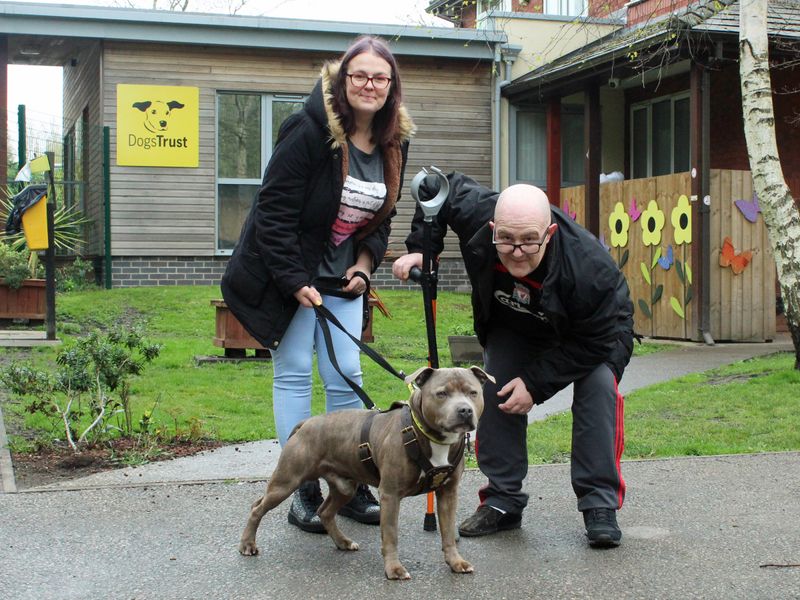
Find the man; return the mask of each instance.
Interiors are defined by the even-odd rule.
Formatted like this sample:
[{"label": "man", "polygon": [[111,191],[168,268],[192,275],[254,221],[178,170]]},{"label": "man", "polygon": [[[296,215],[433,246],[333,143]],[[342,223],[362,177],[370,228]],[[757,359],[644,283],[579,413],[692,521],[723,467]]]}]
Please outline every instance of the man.
[{"label": "man", "polygon": [[[589,544],[596,547],[618,547],[622,536],[615,517],[624,500],[625,484],[619,467],[623,448],[623,399],[616,388],[632,353],[633,308],[626,280],[599,240],[550,203],[542,190],[529,185],[513,185],[498,195],[460,173],[449,174],[450,193],[432,227],[433,256],[441,253],[447,225],[456,233],[472,288],[474,327],[484,351],[485,369],[496,378],[497,384],[485,384],[485,409],[477,430],[477,458],[480,469],[488,478],[488,485],[479,491],[480,504],[476,512],[458,527],[462,536],[480,536],[518,527],[529,496],[521,490],[528,469],[526,440],[527,412],[573,382],[574,386],[571,474],[578,510],[582,512]],[[403,281],[412,267],[422,265],[422,216],[419,208],[406,243],[409,253],[396,259],[392,273]],[[432,197],[437,188],[430,176],[422,185],[421,196]]]}]

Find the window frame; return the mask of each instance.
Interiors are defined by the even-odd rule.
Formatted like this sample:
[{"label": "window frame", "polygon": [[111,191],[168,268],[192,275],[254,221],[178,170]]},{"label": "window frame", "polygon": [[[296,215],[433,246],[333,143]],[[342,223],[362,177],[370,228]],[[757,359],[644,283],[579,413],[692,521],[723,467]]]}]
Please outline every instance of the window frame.
[{"label": "window frame", "polygon": [[[273,103],[278,102],[304,102],[308,94],[294,94],[241,90],[217,90],[215,100],[215,169],[214,176],[215,218],[214,255],[219,256],[230,256],[234,249],[223,249],[219,247],[220,237],[220,200],[219,189],[221,185],[253,185],[260,186],[263,179],[263,174],[272,155],[272,135]],[[261,120],[260,143],[260,154],[261,158],[258,178],[243,178],[219,177],[219,138],[220,98],[226,95],[241,95],[260,96],[260,116]]]},{"label": "window frame", "polygon": [[[628,165],[630,177],[635,178],[635,166],[634,161],[636,157],[634,150],[634,141],[636,132],[634,126],[634,111],[646,110],[646,131],[647,165],[645,178],[654,177],[653,172],[653,105],[669,100],[670,104],[670,131],[671,135],[670,154],[670,174],[675,174],[676,155],[675,134],[675,106],[678,101],[691,99],[689,90],[657,97],[631,104],[628,111],[628,116],[630,125],[628,141],[629,155]],[[689,163],[691,166],[691,146],[689,146]]]},{"label": "window frame", "polygon": [[[546,180],[547,158],[545,146],[545,172],[542,180],[528,180],[518,178],[517,167],[518,142],[517,137],[517,126],[518,112],[536,112],[546,114],[546,108],[542,105],[511,105],[510,110],[509,135],[509,180],[511,184],[524,183],[537,186],[546,191]],[[565,104],[561,106],[561,114],[579,115],[583,115],[582,106]],[[562,188],[577,185],[583,185],[584,182],[569,182],[564,179],[564,172],[562,168],[560,185]],[[565,149],[564,141],[562,136],[561,151],[561,160],[563,166]],[[544,134],[546,146],[546,124]],[[583,148],[582,137],[580,143]]]},{"label": "window frame", "polygon": [[[545,15],[557,16],[574,17],[586,16],[588,13],[589,0],[544,0],[542,4],[542,13]],[[582,8],[576,12],[571,11],[571,5],[578,2],[582,2]],[[555,5],[557,5],[556,9],[551,8]]]}]

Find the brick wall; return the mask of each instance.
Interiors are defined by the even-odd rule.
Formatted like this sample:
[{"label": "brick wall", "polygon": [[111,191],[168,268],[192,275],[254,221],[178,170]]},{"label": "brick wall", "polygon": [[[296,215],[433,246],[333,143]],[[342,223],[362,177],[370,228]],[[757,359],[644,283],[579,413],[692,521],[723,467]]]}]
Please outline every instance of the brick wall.
[{"label": "brick wall", "polygon": [[[218,285],[227,263],[227,257],[209,258],[177,257],[117,257],[112,260],[112,287],[135,287],[189,285]],[[471,288],[462,261],[454,259],[443,259],[439,267],[438,290],[469,292]],[[417,283],[405,284],[392,277],[391,262],[386,261],[373,276],[373,284],[379,289],[391,289],[400,290],[417,288]],[[98,272],[97,277],[102,281],[102,273]]]},{"label": "brick wall", "polygon": [[190,285],[218,285],[225,268],[227,257],[213,258],[178,257],[115,257],[112,261],[112,287],[161,286]]},{"label": "brick wall", "polygon": [[[711,76],[712,105],[711,116],[711,168],[750,170],[742,121],[741,92],[738,65],[732,65]],[[797,105],[800,100],[800,92],[785,93],[797,89],[797,78],[800,73],[800,69],[773,70],[771,74],[773,89],[779,93],[773,93],[773,101],[776,123],[776,135],[781,162],[786,178],[795,194],[800,193],[795,177],[800,171],[800,124],[790,122],[798,117]]]}]

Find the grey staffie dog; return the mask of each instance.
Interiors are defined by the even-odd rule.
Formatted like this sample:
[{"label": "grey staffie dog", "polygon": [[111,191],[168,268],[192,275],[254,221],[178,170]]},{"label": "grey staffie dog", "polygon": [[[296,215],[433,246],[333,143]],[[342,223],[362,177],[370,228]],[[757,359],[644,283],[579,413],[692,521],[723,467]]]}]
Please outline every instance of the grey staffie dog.
[{"label": "grey staffie dog", "polygon": [[[463,442],[466,432],[475,430],[484,407],[482,388],[485,381],[495,379],[476,366],[468,368],[421,368],[404,380],[416,386],[407,405],[384,412],[364,410],[345,410],[312,417],[300,423],[295,429],[282,450],[278,463],[264,495],[252,505],[248,522],[241,537],[239,552],[248,557],[259,553],[254,537],[264,515],[288,497],[305,481],[324,478],[330,491],[318,511],[322,523],[338,549],[353,551],[358,550],[358,544],[343,534],[336,524],[335,515],[353,496],[359,482],[378,487],[381,505],[380,528],[385,574],[388,579],[410,579],[410,575],[400,562],[397,549],[399,507],[400,499],[435,488],[443,549],[446,562],[455,573],[472,573],[474,567],[461,557],[456,547],[456,527],[457,487],[464,469]],[[407,445],[418,449],[423,462],[432,468],[426,472],[407,452]]]}]

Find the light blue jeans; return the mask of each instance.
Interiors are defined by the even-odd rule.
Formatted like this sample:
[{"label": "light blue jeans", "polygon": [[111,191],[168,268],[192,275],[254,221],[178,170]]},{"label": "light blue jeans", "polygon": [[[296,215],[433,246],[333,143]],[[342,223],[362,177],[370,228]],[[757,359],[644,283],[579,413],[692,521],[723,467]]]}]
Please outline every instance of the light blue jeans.
[{"label": "light blue jeans", "polygon": [[[318,362],[317,368],[325,389],[327,412],[353,408],[363,408],[363,403],[336,371],[330,361],[323,334],[313,309],[300,306],[282,339],[277,350],[271,350],[274,373],[273,396],[273,408],[279,443],[283,446],[297,423],[311,416],[313,354],[316,347]],[[343,373],[359,385],[363,384],[359,347],[338,328],[329,323],[336,360]],[[359,338],[362,330],[363,298],[349,299],[323,295],[323,303],[353,336]]]}]

